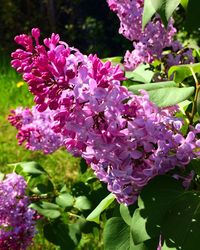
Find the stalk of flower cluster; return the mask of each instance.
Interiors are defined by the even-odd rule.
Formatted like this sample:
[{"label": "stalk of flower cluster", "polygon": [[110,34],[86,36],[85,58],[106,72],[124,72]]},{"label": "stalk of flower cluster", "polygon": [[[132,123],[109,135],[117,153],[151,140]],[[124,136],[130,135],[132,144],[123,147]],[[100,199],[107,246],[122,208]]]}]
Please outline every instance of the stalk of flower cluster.
[{"label": "stalk of flower cluster", "polygon": [[[200,141],[195,138],[200,129],[199,125],[191,129],[186,138],[181,134],[182,121],[172,116],[178,108],[161,109],[151,102],[146,92],[142,91],[140,96],[136,96],[128,91],[126,87],[121,86],[121,82],[124,78],[124,74],[119,66],[112,66],[109,61],[104,63],[96,56],[91,55],[87,56],[82,54],[76,49],[59,40],[59,36],[53,33],[50,39],[44,39],[44,45],[39,43],[39,29],[32,29],[32,36],[22,35],[16,37],[15,41],[25,48],[17,49],[12,55],[13,59],[12,66],[23,75],[24,80],[28,83],[30,91],[35,95],[36,108],[40,113],[48,112],[48,116],[53,117],[51,121],[47,123],[58,137],[63,136],[63,144],[69,152],[76,156],[82,156],[92,168],[99,179],[107,183],[108,189],[116,196],[118,201],[128,205],[134,203],[142,189],[154,176],[164,174],[177,166],[182,169],[194,158],[199,154],[197,149],[200,145]],[[16,127],[18,116],[14,115],[11,120]],[[43,124],[39,123],[42,131]]]},{"label": "stalk of flower cluster", "polygon": [[29,200],[25,193],[26,187],[26,183],[23,177],[14,173],[8,174],[4,180],[0,182],[0,250],[23,250],[27,249],[27,247],[31,245],[32,240],[36,232],[34,219],[35,215],[35,211],[34,211],[28,207],[29,203]]}]

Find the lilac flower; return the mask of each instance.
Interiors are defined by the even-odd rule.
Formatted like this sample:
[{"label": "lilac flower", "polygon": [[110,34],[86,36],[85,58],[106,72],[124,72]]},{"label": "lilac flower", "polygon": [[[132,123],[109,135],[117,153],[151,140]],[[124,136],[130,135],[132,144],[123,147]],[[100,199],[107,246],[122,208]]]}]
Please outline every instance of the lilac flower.
[{"label": "lilac flower", "polygon": [[35,225],[34,218],[35,212],[28,207],[29,203],[29,200],[25,193],[26,183],[23,177],[13,173],[12,174],[8,174],[4,180],[0,182],[0,243],[0,250],[21,250],[26,249],[30,245],[35,234]]},{"label": "lilac flower", "polygon": [[[72,98],[71,91],[78,83],[84,79],[85,75],[89,76],[90,73],[92,79],[93,77],[100,86],[108,83],[108,81],[123,80],[124,73],[118,67],[111,67],[111,62],[103,63],[95,56],[85,56],[76,49],[70,47],[65,43],[60,41],[59,35],[53,33],[51,37],[52,38],[44,39],[44,44],[40,45],[38,42],[39,34],[40,34],[39,29],[32,29],[32,37],[24,34],[15,37],[15,41],[25,49],[18,49],[14,52],[12,54],[13,59],[11,64],[18,72],[23,74],[23,78],[29,85],[29,89],[35,96],[35,101],[37,105],[37,109],[42,112],[48,108],[55,110],[64,102]],[[60,95],[64,91],[67,97],[60,100]],[[33,37],[37,46],[33,46]],[[35,32],[38,35],[35,37]],[[90,72],[87,71],[91,68]],[[88,76],[86,80],[89,80]]]},{"label": "lilac flower", "polygon": [[142,31],[142,17],[144,1],[142,0],[107,0],[109,6],[111,10],[115,12],[120,20],[120,24],[119,33],[123,35],[126,38],[133,42],[133,48],[134,46],[133,52],[127,51],[124,58],[124,65],[126,70],[134,70],[139,64],[144,63],[152,63],[155,59],[162,60],[164,59],[162,53],[164,49],[172,46],[172,53],[170,52],[167,57],[166,64],[167,62],[167,70],[170,66],[179,64],[190,63],[194,61],[191,50],[186,51],[182,54],[176,55],[177,51],[183,46],[178,42],[174,40],[174,35],[176,34],[176,30],[172,23],[174,23],[172,18],[170,18],[167,28],[165,28],[159,15],[155,15],[155,16],[146,26]]},{"label": "lilac flower", "polygon": [[[108,184],[108,190],[115,194],[119,202],[126,203],[127,205],[131,204],[136,200],[139,193],[142,189],[151,179],[157,175],[163,175],[176,166],[183,168],[187,165],[190,160],[196,157],[194,149],[196,141],[195,136],[189,139],[177,140],[178,134],[183,138],[180,132],[180,121],[164,110],[158,108],[148,100],[148,96],[145,94],[142,96],[134,96],[129,93],[130,100],[125,105],[121,103],[117,103],[116,108],[114,108],[112,113],[106,110],[104,112],[104,119],[99,126],[99,130],[94,133],[89,135],[86,148],[82,155],[91,166],[98,178]],[[179,153],[184,147],[184,157],[180,157]],[[130,110],[126,109],[129,105]],[[125,108],[123,111],[123,105]]]},{"label": "lilac flower", "polygon": [[152,63],[154,59],[154,57],[152,53],[148,49],[147,45],[146,45],[141,42],[137,42],[139,43],[134,42],[134,50],[130,52],[131,51],[127,50],[124,57],[124,65],[127,71],[130,71],[135,69],[139,64],[144,63]]},{"label": "lilac flower", "polygon": [[[39,32],[35,29],[33,33],[37,31],[36,46],[32,46],[32,39],[23,34],[16,39],[24,46],[25,50],[17,51],[12,54],[14,58],[12,66],[22,73],[24,78],[28,82],[30,89],[35,96],[36,107],[32,111],[14,112],[14,116],[9,118],[11,122],[19,131],[18,136],[20,143],[25,140],[28,142],[27,147],[33,150],[42,150],[49,153],[64,145],[68,151],[74,155],[83,157],[92,168],[99,179],[107,183],[109,191],[114,194],[119,202],[129,205],[134,202],[145,185],[156,175],[162,175],[178,166],[182,170],[194,158],[199,156],[200,141],[195,138],[200,131],[199,127],[193,128],[186,138],[181,134],[182,121],[174,117],[177,107],[173,107],[166,109],[161,109],[151,102],[146,92],[142,91],[140,97],[130,93],[125,87],[121,86],[121,82],[124,78],[123,72],[119,66],[112,66],[110,62],[103,62],[96,56],[91,55],[87,56],[82,54],[75,48],[71,48],[65,43],[59,41],[59,36],[54,34],[48,39],[44,40],[45,45],[38,45]],[[24,61],[23,55],[28,54],[30,60]],[[52,135],[54,139],[48,143],[49,135]],[[117,8],[113,0],[112,9]],[[43,59],[43,63],[38,62]],[[32,113],[32,121],[30,113]]]},{"label": "lilac flower", "polygon": [[8,118],[12,125],[18,129],[17,139],[18,139],[20,146],[24,142],[26,142],[26,148],[30,150],[41,150],[45,153],[51,153],[55,151],[59,148],[64,145],[63,140],[64,142],[64,138],[62,135],[54,133],[55,132],[51,129],[51,125],[53,120],[54,111],[47,110],[41,113],[34,107],[32,109],[24,108],[26,109],[20,108],[15,109],[17,110],[12,110]]},{"label": "lilac flower", "polygon": [[192,50],[190,49],[186,49],[177,41],[173,41],[172,45],[170,46],[172,47],[171,51],[172,52],[162,56],[162,62],[163,60],[166,68],[167,71],[171,66],[177,65],[184,64],[194,63],[194,58],[192,54]]},{"label": "lilac flower", "polygon": [[119,33],[131,41],[138,40],[142,40],[142,35],[143,37],[142,30],[142,20],[143,4],[143,0],[132,0],[134,1],[128,0],[107,0],[110,9],[116,13],[120,20],[120,24]]}]

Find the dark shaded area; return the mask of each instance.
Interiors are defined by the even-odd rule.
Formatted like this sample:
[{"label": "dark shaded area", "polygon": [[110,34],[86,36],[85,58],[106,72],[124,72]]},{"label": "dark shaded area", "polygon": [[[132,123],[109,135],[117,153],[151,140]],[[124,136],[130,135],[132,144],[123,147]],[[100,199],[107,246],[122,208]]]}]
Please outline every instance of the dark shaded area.
[{"label": "dark shaded area", "polygon": [[84,53],[97,53],[100,57],[104,57],[122,55],[126,49],[131,49],[132,46],[130,42],[118,34],[119,21],[116,15],[109,10],[106,0],[40,0],[0,0],[0,36],[1,50],[10,53],[15,47],[13,40],[14,36],[18,34],[30,32],[32,27],[38,27],[41,29],[43,37],[49,36],[53,32],[59,33],[62,40],[66,41],[71,46],[77,47]]}]

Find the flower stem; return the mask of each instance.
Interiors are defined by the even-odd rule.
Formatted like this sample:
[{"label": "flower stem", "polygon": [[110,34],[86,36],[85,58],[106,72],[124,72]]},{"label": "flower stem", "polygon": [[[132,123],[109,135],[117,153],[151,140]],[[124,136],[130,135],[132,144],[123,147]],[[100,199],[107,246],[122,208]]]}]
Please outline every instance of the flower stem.
[{"label": "flower stem", "polygon": [[192,110],[190,114],[189,121],[190,121],[190,125],[194,124],[193,123],[193,120],[196,112],[197,110],[197,101],[200,88],[199,82],[197,78],[195,73],[192,68],[189,69],[191,70],[195,83],[196,87],[195,92],[195,94],[192,106]]}]

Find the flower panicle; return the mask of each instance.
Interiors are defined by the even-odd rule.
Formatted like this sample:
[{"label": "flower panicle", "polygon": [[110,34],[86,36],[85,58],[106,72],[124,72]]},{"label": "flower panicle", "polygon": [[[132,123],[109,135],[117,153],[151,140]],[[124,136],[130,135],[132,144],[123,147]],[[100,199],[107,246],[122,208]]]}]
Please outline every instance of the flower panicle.
[{"label": "flower panicle", "polygon": [[[155,176],[164,174],[177,167],[183,170],[193,158],[199,157],[199,141],[196,136],[200,131],[199,126],[192,128],[190,132],[186,137],[181,133],[182,121],[174,116],[178,107],[173,107],[162,109],[150,101],[148,95],[145,91],[141,91],[141,95],[136,96],[120,83],[124,80],[124,73],[119,65],[114,66],[109,62],[103,62],[95,55],[84,56],[79,50],[70,47],[65,43],[60,41],[58,35],[52,34],[51,38],[44,39],[44,46],[36,42],[31,52],[27,43],[34,44],[25,35],[20,37],[25,39],[24,43],[21,39],[19,44],[24,46],[25,50],[17,50],[17,56],[14,51],[12,66],[22,73],[24,78],[35,97],[36,106],[27,112],[31,115],[31,119],[27,122],[27,115],[25,111],[16,112],[9,118],[11,123],[19,130],[18,136],[20,144],[25,140],[30,150],[41,150],[50,153],[62,146],[75,156],[82,156],[92,168],[99,179],[107,184],[109,191],[115,195],[120,203],[130,204],[134,203],[144,186]],[[39,39],[39,32],[37,32],[34,39]],[[53,136],[54,143],[49,139],[49,135]]]}]

